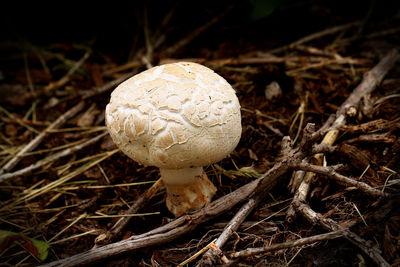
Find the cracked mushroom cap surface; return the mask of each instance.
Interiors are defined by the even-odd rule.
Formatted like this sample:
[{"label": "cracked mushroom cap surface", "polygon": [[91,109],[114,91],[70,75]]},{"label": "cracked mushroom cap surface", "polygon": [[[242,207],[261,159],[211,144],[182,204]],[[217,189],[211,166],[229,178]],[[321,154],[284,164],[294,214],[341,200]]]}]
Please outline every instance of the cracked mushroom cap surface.
[{"label": "cracked mushroom cap surface", "polygon": [[241,122],[240,105],[234,90],[227,81],[212,70],[199,64],[186,62],[179,62],[155,67],[140,73],[123,82],[112,92],[110,102],[106,108],[106,125],[113,140],[124,153],[134,160],[142,164],[162,168],[175,169],[206,166],[222,159],[232,152],[240,140],[241,132]]}]

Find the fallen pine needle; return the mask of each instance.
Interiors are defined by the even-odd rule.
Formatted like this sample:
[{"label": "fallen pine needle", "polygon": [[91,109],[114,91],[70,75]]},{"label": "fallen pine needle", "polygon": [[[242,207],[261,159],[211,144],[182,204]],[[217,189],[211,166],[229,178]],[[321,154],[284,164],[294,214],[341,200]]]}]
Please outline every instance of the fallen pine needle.
[{"label": "fallen pine needle", "polygon": [[[144,181],[146,182],[141,182],[127,183],[123,184],[107,185],[94,185],[78,187],[74,187],[73,189],[85,188],[88,189],[99,189],[108,188],[123,187],[127,187],[141,185],[148,184],[156,182],[157,181]],[[71,189],[73,188],[69,188],[67,189]]]},{"label": "fallen pine needle", "polygon": [[367,222],[365,221],[364,216],[363,216],[358,208],[354,202],[353,205],[355,209],[365,225],[366,226],[368,226]]},{"label": "fallen pine needle", "polygon": [[206,246],[201,249],[196,253],[190,257],[186,260],[179,264],[177,265],[179,266],[183,266],[187,264],[195,259],[200,255],[202,254],[210,248],[214,243],[217,239],[215,239]]},{"label": "fallen pine needle", "polygon": [[74,235],[57,241],[51,242],[49,242],[51,246],[52,245],[62,243],[70,240],[75,238],[84,236],[98,231],[99,230],[93,229],[91,230],[90,230],[86,232]]},{"label": "fallen pine needle", "polygon": [[[46,193],[55,188],[61,185],[94,166],[113,155],[119,151],[119,148],[114,150],[103,153],[97,154],[97,159],[84,165],[79,167],[73,171],[62,177],[38,189],[33,190],[28,194],[17,199],[11,205],[13,206],[23,202],[31,200],[41,195]],[[1,209],[7,209],[10,207],[8,206]]]},{"label": "fallen pine needle", "polygon": [[47,241],[50,242],[55,239],[72,226],[82,219],[86,217],[87,217],[87,213],[84,213],[82,214],[67,226],[63,229],[50,239]]},{"label": "fallen pine needle", "polygon": [[97,215],[90,216],[85,217],[88,219],[92,219],[109,218],[113,218],[130,217],[146,216],[151,215],[158,215],[161,213],[159,212],[154,212],[150,213],[144,213],[130,214],[112,215],[106,215],[108,214],[101,215],[95,216]]},{"label": "fallen pine needle", "polygon": [[299,239],[298,240],[290,241],[263,247],[255,248],[249,248],[241,251],[235,252],[230,254],[230,257],[234,258],[245,257],[278,250],[310,244],[321,241],[339,238],[344,237],[345,233],[345,230],[340,230],[327,233]]}]

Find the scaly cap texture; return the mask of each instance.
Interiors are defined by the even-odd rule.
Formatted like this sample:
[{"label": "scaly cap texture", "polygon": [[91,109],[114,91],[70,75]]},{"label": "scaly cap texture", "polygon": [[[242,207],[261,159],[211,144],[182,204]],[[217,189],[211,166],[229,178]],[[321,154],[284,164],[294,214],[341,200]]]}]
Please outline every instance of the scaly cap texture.
[{"label": "scaly cap texture", "polygon": [[195,166],[205,166],[223,159],[234,149],[240,140],[241,132],[241,125],[240,104],[233,89],[226,80],[207,67],[195,63],[185,62],[179,62],[155,67],[138,74],[119,85],[112,93],[110,102],[106,108],[106,123],[111,136],[114,141],[127,156],[142,164],[154,166],[161,168],[176,169]]}]

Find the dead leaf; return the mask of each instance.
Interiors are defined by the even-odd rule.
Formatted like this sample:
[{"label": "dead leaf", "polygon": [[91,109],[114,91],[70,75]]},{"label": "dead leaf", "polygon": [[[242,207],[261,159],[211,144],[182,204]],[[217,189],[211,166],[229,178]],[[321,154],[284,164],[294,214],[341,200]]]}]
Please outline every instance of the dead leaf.
[{"label": "dead leaf", "polygon": [[4,230],[0,230],[0,251],[2,251],[12,244],[13,242],[17,241],[31,254],[37,258],[43,261],[47,258],[48,254],[48,250],[51,246],[46,242],[26,237],[24,235],[9,231]]}]

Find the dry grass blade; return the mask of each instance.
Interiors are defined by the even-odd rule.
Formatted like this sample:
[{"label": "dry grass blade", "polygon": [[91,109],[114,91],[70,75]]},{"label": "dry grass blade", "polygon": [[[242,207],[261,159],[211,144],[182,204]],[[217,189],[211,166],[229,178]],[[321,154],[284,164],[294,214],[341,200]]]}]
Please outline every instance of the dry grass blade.
[{"label": "dry grass blade", "polygon": [[188,259],[184,261],[177,265],[179,266],[183,266],[189,263],[194,260],[200,255],[202,254],[207,250],[214,244],[215,244],[216,239],[215,239],[206,246],[201,249],[189,258]]},{"label": "dry grass blade", "polygon": [[[399,58],[398,50],[392,50],[383,58],[381,60],[375,67],[365,74],[363,81],[358,85],[346,100],[339,108],[336,115],[336,119],[333,123],[329,130],[325,135],[321,143],[321,144],[325,144],[332,146],[339,134],[339,129],[346,124],[346,114],[351,107],[357,107],[362,97],[373,91],[387,73],[394,65]],[[309,191],[312,181],[315,176],[315,172],[307,172],[299,186],[294,198],[293,202],[300,201],[305,201]],[[313,156],[314,164],[322,165],[324,154],[320,153]],[[293,217],[295,216],[293,207],[288,209],[287,218],[289,221],[293,221]],[[348,184],[354,185],[359,182],[348,179],[342,179]],[[371,194],[380,194],[373,188],[368,188]],[[367,188],[367,185],[365,184],[360,185]]]},{"label": "dry grass blade", "polygon": [[1,106],[0,107],[0,111],[4,113],[11,119],[27,129],[34,133],[40,134],[40,131],[32,127],[21,120],[17,118],[12,114],[6,110],[6,109]]},{"label": "dry grass blade", "polygon": [[268,252],[295,247],[311,244],[322,241],[334,239],[343,237],[346,231],[343,230],[334,231],[329,233],[317,235],[309,237],[299,239],[294,241],[290,241],[282,243],[272,245],[258,248],[251,248],[241,251],[230,254],[230,257],[235,258],[243,257],[247,257]]},{"label": "dry grass blade", "polygon": [[60,231],[58,233],[48,240],[48,242],[50,242],[57,238],[59,236],[67,230],[72,226],[82,219],[88,216],[86,215],[88,214],[84,213],[79,216],[72,222],[70,224]]},{"label": "dry grass blade", "polygon": [[148,216],[151,215],[158,215],[161,213],[159,212],[153,212],[151,213],[145,213],[127,214],[117,215],[109,214],[95,215],[87,216],[88,219],[96,219],[111,218],[115,218],[132,217]]},{"label": "dry grass blade", "polygon": [[72,76],[83,64],[89,57],[91,54],[91,50],[87,50],[80,60],[75,63],[72,68],[68,71],[66,75],[59,80],[55,82],[52,82],[45,87],[44,89],[44,93],[48,93],[53,90],[54,90],[63,86],[70,81],[70,80]]},{"label": "dry grass blade", "polygon": [[107,134],[107,132],[104,132],[99,135],[87,141],[66,149],[47,157],[25,168],[12,173],[7,173],[0,175],[0,182],[1,182],[14,177],[25,175],[37,169],[57,160],[61,158],[69,155],[75,152],[84,148],[89,145],[93,144],[99,140]]},{"label": "dry grass blade", "polygon": [[20,160],[20,158],[24,153],[29,152],[36,148],[47,135],[48,133],[47,131],[60,127],[63,124],[69,119],[76,115],[77,113],[83,109],[85,103],[82,101],[70,109],[64,114],[61,116],[44,130],[43,132],[38,135],[15,155],[13,159],[11,160],[0,169],[0,174],[10,171],[11,169],[17,165]]},{"label": "dry grass blade", "polygon": [[14,200],[10,206],[5,206],[1,210],[7,209],[11,206],[15,206],[19,204],[33,199],[41,195],[46,193],[55,188],[70,180],[80,174],[96,165],[106,159],[113,155],[119,151],[119,148],[111,151],[103,153],[97,154],[95,159],[79,167],[68,174],[42,187],[38,189],[33,190],[27,194],[21,196]]}]

